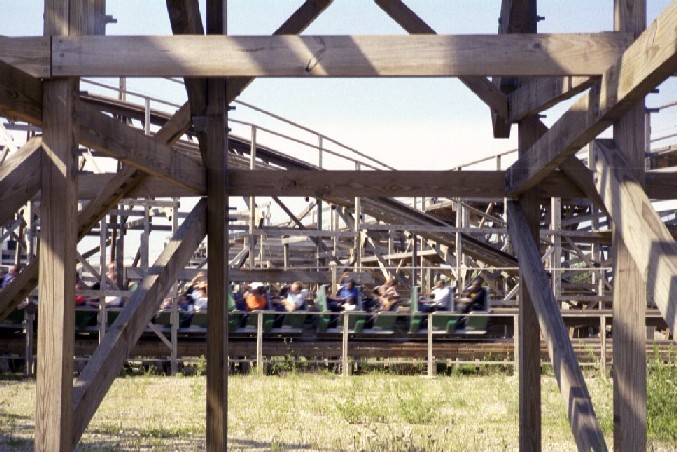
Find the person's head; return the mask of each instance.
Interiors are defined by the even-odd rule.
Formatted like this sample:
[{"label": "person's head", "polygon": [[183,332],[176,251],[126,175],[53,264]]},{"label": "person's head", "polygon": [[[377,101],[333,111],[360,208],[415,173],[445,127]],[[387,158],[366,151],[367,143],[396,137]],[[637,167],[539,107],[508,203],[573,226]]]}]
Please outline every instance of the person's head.
[{"label": "person's head", "polygon": [[303,288],[303,286],[301,282],[297,281],[292,284],[290,288],[290,292],[296,294],[300,293]]},{"label": "person's head", "polygon": [[8,272],[9,274],[16,275],[18,274],[18,269],[16,265],[11,265],[10,267],[9,265]]},{"label": "person's head", "polygon": [[111,280],[115,281],[117,278],[116,262],[112,261],[107,264],[107,277]]},{"label": "person's head", "polygon": [[355,280],[351,278],[346,281],[346,286],[348,289],[352,289],[354,288],[356,284]]},{"label": "person's head", "polygon": [[481,287],[484,282],[484,278],[480,276],[476,276],[471,282],[471,286],[474,288],[478,288]]},{"label": "person's head", "polygon": [[435,286],[437,288],[444,288],[446,284],[446,281],[442,279],[438,280]]},{"label": "person's head", "polygon": [[266,293],[266,289],[264,285],[259,285],[256,289],[256,293],[259,295],[263,295]]}]

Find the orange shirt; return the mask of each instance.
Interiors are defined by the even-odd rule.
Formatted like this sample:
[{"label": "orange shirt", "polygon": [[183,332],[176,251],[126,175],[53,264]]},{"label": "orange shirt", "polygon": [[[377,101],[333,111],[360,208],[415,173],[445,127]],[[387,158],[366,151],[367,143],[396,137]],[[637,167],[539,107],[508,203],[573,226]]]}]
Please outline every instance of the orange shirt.
[{"label": "orange shirt", "polygon": [[267,308],[267,300],[265,295],[261,295],[254,293],[249,293],[246,298],[246,303],[248,311],[259,310],[263,310]]}]

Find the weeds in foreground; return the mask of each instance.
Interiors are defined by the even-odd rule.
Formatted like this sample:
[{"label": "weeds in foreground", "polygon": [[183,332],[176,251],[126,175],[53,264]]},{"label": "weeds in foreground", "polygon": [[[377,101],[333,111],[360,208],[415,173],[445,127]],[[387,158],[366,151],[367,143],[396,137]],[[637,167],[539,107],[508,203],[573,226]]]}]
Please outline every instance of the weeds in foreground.
[{"label": "weeds in foreground", "polygon": [[[271,450],[309,449],[378,451],[502,450],[516,447],[519,404],[516,378],[506,374],[444,376],[430,379],[419,376],[403,376],[377,372],[345,378],[333,374],[290,372],[277,377],[254,375],[229,376],[229,405],[228,434],[230,448],[234,450],[266,449]],[[114,383],[84,436],[78,450],[109,450],[153,448],[161,450],[200,450],[204,448],[204,431],[206,385],[204,376],[162,377],[147,375],[121,378]],[[677,423],[674,418],[677,407],[677,359],[664,357],[651,359],[649,370],[649,447],[658,450],[677,450]],[[35,407],[35,381],[0,381],[0,417],[5,420],[0,426],[0,450],[31,450]],[[543,443],[551,449],[575,449],[557,385],[551,374],[542,378]],[[587,381],[597,414],[609,444],[613,427],[611,379],[604,377],[590,377]]]}]

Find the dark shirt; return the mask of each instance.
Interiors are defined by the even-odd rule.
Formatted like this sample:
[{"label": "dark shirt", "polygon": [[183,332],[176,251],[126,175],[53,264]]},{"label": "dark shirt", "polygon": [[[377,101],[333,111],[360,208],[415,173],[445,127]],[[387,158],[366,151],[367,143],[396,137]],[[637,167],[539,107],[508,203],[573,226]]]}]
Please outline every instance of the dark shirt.
[{"label": "dark shirt", "polygon": [[359,295],[359,290],[356,286],[351,289],[350,290],[347,286],[343,286],[337,293],[338,298],[343,299],[341,300],[347,301],[351,297],[353,303],[357,303]]}]

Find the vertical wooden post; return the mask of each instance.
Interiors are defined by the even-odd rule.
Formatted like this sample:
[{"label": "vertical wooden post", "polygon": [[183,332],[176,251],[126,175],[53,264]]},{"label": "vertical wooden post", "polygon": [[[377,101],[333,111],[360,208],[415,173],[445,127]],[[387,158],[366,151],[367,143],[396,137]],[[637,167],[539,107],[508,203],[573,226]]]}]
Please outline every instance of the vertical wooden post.
[{"label": "vertical wooden post", "polygon": [[[178,310],[178,283],[175,281],[173,285],[173,289],[172,310],[170,319],[171,327],[170,339],[172,344],[170,369],[171,375],[175,375],[178,371],[178,363],[177,359],[178,351],[178,329],[180,325],[180,318]],[[178,227],[179,202],[178,198],[173,198],[172,217],[172,236],[177,233]]]},{"label": "vertical wooden post", "polygon": [[[541,403],[540,360],[540,325],[526,284],[523,283],[525,276],[520,270],[520,293],[518,339],[519,355],[519,438],[520,450],[541,450]],[[537,244],[540,240],[539,211],[539,204],[537,196],[534,190],[529,190],[520,199],[520,203],[527,217],[530,232]],[[525,152],[540,136],[542,127],[537,117],[527,117],[519,123],[519,154]]]},{"label": "vertical wooden post", "polygon": [[[255,258],[254,254],[255,250],[254,234],[254,230],[256,226],[256,198],[253,196],[249,196],[249,229],[248,244],[249,252],[248,256],[249,268],[253,269],[255,265]],[[250,153],[250,171],[255,169],[257,142],[257,131],[256,126],[251,125]]]},{"label": "vertical wooden post", "polygon": [[[463,262],[462,236],[458,229],[455,235],[455,260],[457,284],[459,294],[465,289],[465,273],[462,268]],[[456,218],[455,220],[456,228],[462,228],[463,226],[462,219],[463,221],[462,205],[459,198],[455,200],[456,210]]]},{"label": "vertical wooden post", "polygon": [[[45,152],[42,165],[41,232],[40,238],[39,287],[40,298],[39,317],[35,444],[35,451],[65,451],[72,449],[73,415],[72,407],[74,336],[75,254],[77,239],[77,173],[76,156],[77,141],[74,123],[74,96],[77,91],[78,79],[49,79],[43,83],[43,139]],[[76,25],[81,4],[67,0],[44,0],[44,36],[51,36],[76,34],[78,30]]]},{"label": "vertical wooden post", "polygon": [[[100,223],[100,265],[99,286],[100,290],[106,290],[106,282],[105,277],[107,270],[107,261],[106,257],[107,241],[107,217],[105,214]],[[102,341],[106,330],[107,320],[105,300],[105,295],[100,295],[99,300],[100,319],[99,326],[99,345]]]},{"label": "vertical wooden post", "polygon": [[[355,219],[354,223],[355,241],[354,240],[355,271],[360,272],[361,270],[361,256],[362,252],[361,239],[361,219],[362,215],[361,202],[361,197],[355,197],[354,202],[354,209]],[[355,163],[355,170],[359,172],[360,168],[359,163]]]},{"label": "vertical wooden post", "polygon": [[[227,449],[227,374],[226,367],[228,336],[227,320],[228,252],[227,232],[228,228],[228,199],[226,191],[227,181],[227,118],[225,98],[226,82],[224,78],[211,78],[207,80],[206,130],[205,163],[207,174],[207,215],[209,284],[209,309],[207,339],[207,371],[206,450],[211,451],[222,451]],[[207,0],[206,26],[207,34],[226,34],[226,0]]]},{"label": "vertical wooden post", "polygon": [[[560,234],[553,234],[551,243],[553,247],[553,251],[551,255],[551,267],[552,287],[555,298],[558,302],[561,295],[561,270],[558,270],[561,266],[562,249],[561,245],[562,239]],[[551,210],[550,229],[559,232],[561,229],[561,198],[557,197],[553,197],[551,200]]]},{"label": "vertical wooden post", "polygon": [[343,317],[342,340],[342,355],[341,359],[342,367],[342,376],[346,377],[350,375],[349,362],[348,352],[349,320],[349,312],[345,311],[341,314]]},{"label": "vertical wooden post", "polygon": [[[149,244],[151,228],[151,221],[150,219],[151,209],[148,202],[144,206],[143,231],[140,244],[140,265],[143,276],[147,273],[149,265]],[[122,255],[117,256],[124,262],[124,256]],[[150,201],[150,198],[149,198],[145,201]]]},{"label": "vertical wooden post", "polygon": [[257,318],[256,343],[256,359],[257,373],[262,376],[263,372],[263,312],[261,311],[256,312]]},{"label": "vertical wooden post", "polygon": [[606,338],[606,316],[602,313],[600,313],[600,367],[600,373],[602,377],[606,377],[606,347],[607,343]]},{"label": "vertical wooden post", "polygon": [[433,342],[432,313],[427,313],[427,319],[428,323],[427,328],[428,362],[428,377],[432,377],[436,375],[436,365],[433,352]]},{"label": "vertical wooden post", "polygon": [[[624,242],[614,232],[613,241],[614,270],[613,311],[614,412],[614,451],[633,451],[645,449],[647,439],[646,426],[646,337],[645,326],[646,304],[646,282],[633,260]],[[645,122],[645,104],[642,100],[614,125],[613,136],[618,147],[640,182],[644,180]],[[633,33],[637,36],[646,28],[646,0],[614,0],[614,30]]]},{"label": "vertical wooden post", "polygon": [[[320,244],[323,238],[319,238],[316,247],[316,251],[317,259],[316,257],[317,270],[318,272],[322,270],[326,262],[326,257],[320,257],[320,254],[324,251]],[[323,230],[323,203],[321,199],[317,197],[316,201],[317,215],[317,230]],[[321,170],[323,166],[323,139],[322,135],[318,135],[318,166]]]}]

